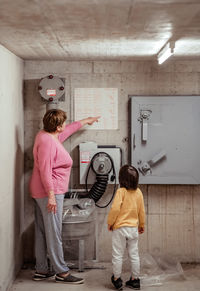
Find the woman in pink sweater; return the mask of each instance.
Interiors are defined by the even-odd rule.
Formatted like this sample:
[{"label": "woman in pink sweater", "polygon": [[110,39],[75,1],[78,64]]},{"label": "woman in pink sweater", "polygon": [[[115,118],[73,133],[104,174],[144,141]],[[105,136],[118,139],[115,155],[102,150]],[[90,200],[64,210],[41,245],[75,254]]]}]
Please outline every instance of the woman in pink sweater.
[{"label": "woman in pink sweater", "polygon": [[[32,175],[30,181],[30,189],[31,195],[35,202],[35,243],[36,271],[33,280],[43,280],[52,277],[56,274],[55,279],[56,282],[79,284],[83,283],[83,279],[70,275],[68,267],[64,260],[61,235],[62,227],[62,217],[64,193],[67,192],[72,164],[72,159],[62,144],[66,139],[86,124],[91,125],[95,122],[98,122],[99,117],[91,117],[66,125],[66,115],[64,111],[55,109],[46,112],[43,119],[44,129],[39,132],[36,137],[33,150],[34,164]],[[54,270],[53,272],[49,272],[47,256],[48,255]]]}]

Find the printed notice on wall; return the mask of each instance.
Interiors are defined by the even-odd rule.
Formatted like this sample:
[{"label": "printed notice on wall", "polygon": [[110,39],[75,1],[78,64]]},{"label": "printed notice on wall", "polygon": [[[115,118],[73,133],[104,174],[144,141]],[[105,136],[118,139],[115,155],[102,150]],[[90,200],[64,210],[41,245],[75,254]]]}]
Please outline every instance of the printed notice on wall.
[{"label": "printed notice on wall", "polygon": [[74,102],[75,120],[80,120],[86,118],[90,116],[101,116],[99,122],[95,122],[92,126],[88,126],[87,129],[114,130],[118,129],[118,88],[75,88],[74,97]]}]

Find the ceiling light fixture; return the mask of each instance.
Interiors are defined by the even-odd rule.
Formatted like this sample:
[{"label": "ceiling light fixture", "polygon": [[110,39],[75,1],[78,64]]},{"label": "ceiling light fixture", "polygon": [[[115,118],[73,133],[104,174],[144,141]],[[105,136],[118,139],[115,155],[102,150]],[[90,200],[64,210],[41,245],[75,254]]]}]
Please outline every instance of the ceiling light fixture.
[{"label": "ceiling light fixture", "polygon": [[158,56],[158,64],[161,64],[166,60],[172,55],[174,54],[175,43],[171,41],[172,42],[168,42],[159,53]]}]

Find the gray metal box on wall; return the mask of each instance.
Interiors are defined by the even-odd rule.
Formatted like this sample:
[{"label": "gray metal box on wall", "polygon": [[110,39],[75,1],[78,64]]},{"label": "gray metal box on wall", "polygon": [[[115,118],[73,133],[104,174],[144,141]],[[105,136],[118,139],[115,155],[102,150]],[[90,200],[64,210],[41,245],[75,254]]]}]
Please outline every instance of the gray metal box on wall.
[{"label": "gray metal box on wall", "polygon": [[[96,176],[92,170],[88,172],[89,166],[90,168],[90,162],[91,162],[94,155],[101,152],[108,154],[112,159],[113,161],[113,166],[112,170],[109,175],[109,178],[108,183],[111,184],[117,184],[119,183],[118,179],[118,175],[121,165],[121,148],[114,145],[111,146],[107,145],[98,145],[94,142],[89,141],[91,142],[86,142],[80,143],[79,147],[80,159],[80,165],[79,163],[80,169],[80,184],[86,184],[86,179],[88,184],[94,184],[96,180]],[[115,171],[115,178],[112,182],[111,177]],[[88,177],[87,178],[87,173],[88,173]]]},{"label": "gray metal box on wall", "polygon": [[199,132],[200,120],[200,96],[130,96],[131,100],[131,164],[139,170],[140,177],[139,184],[200,184],[200,136]]}]

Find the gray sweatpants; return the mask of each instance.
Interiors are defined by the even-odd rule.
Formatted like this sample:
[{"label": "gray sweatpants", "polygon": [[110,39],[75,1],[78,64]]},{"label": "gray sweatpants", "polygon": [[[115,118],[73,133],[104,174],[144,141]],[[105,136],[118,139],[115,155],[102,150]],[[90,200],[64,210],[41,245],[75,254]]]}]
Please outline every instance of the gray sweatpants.
[{"label": "gray sweatpants", "polygon": [[40,272],[44,272],[44,273],[48,271],[48,266],[47,253],[49,256],[49,258],[55,272],[58,273],[67,272],[69,269],[66,264],[64,260],[63,250],[62,243],[62,223],[63,203],[64,197],[63,193],[58,195],[55,195],[56,199],[57,206],[57,210],[56,214],[52,213],[53,212],[48,212],[47,205],[48,201],[48,197],[35,199],[35,244],[36,267],[36,271]]}]

